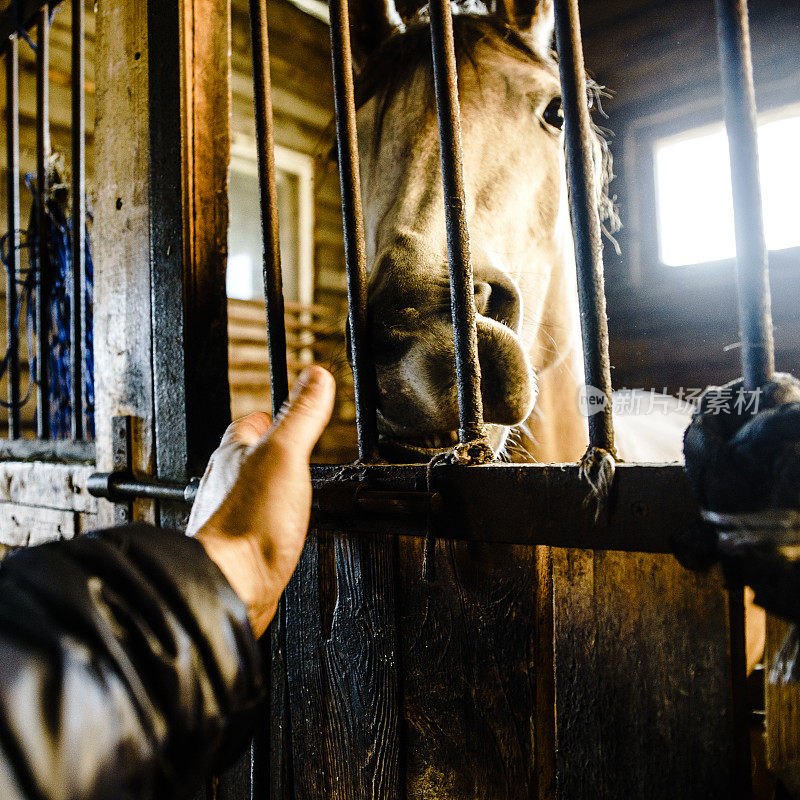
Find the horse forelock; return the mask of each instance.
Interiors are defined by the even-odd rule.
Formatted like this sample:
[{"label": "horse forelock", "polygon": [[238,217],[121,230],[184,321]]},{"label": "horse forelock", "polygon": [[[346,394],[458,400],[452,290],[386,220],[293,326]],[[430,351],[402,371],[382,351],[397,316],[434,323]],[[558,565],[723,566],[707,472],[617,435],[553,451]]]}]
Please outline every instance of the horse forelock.
[{"label": "horse forelock", "polygon": [[[377,102],[372,144],[374,153],[379,150],[384,119],[394,97],[420,68],[432,74],[432,61],[429,24],[423,17],[390,36],[368,59],[356,76],[356,109],[375,98]],[[479,44],[487,44],[513,58],[537,65],[555,77],[559,74],[556,52],[543,53],[535,50],[521,33],[498,17],[484,13],[459,13],[452,18],[456,58],[460,66],[466,62],[479,74],[476,50]],[[619,230],[620,222],[616,209],[615,199],[610,193],[610,185],[614,177],[613,162],[607,139],[610,132],[593,123],[595,143],[595,173],[599,212],[604,231],[615,245],[612,234]],[[603,115],[601,100],[606,95],[605,88],[588,77],[587,82],[591,105]],[[432,92],[429,101],[433,105]]]}]

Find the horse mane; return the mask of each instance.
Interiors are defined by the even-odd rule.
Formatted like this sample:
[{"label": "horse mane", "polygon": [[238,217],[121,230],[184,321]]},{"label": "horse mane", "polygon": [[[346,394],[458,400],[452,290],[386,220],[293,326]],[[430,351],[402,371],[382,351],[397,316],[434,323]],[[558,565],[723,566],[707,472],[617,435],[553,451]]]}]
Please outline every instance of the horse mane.
[{"label": "horse mane", "polygon": [[[391,96],[394,90],[412,73],[421,67],[432,73],[432,60],[429,25],[425,16],[419,16],[416,20],[391,35],[368,59],[358,73],[356,87],[356,105],[360,106],[374,96]],[[453,16],[454,41],[457,60],[461,62],[466,59],[475,66],[474,52],[479,42],[486,41],[518,58],[536,63],[549,71],[557,77],[557,60],[536,52],[518,31],[497,17],[486,14],[458,13]]]},{"label": "horse mane", "polygon": [[[393,95],[417,69],[425,69],[432,77],[432,60],[429,24],[422,14],[417,19],[391,35],[367,60],[356,76],[356,108],[360,107],[374,97],[378,103],[374,147],[378,147],[384,118]],[[467,61],[476,70],[475,50],[480,42],[488,42],[495,48],[517,58],[535,63],[558,78],[558,64],[555,52],[544,54],[534,50],[522,34],[499,18],[485,13],[458,13],[453,16],[453,27],[456,58],[460,65]],[[620,228],[614,197],[609,194],[610,183],[613,179],[613,163],[606,137],[609,132],[595,125],[598,207],[603,230],[615,245],[612,234]],[[603,114],[600,101],[605,89],[590,78],[586,78],[593,107]]]}]

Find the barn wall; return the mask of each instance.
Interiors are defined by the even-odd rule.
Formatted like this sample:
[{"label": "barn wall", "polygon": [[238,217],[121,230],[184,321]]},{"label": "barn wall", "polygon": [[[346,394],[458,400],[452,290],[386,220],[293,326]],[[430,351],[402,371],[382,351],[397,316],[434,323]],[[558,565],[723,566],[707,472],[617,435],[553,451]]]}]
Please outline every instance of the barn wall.
[{"label": "barn wall", "polygon": [[[276,143],[315,157],[315,264],[317,275],[317,302],[339,306],[345,294],[343,265],[344,251],[342,235],[338,175],[335,165],[327,156],[333,142],[333,95],[328,25],[302,12],[285,0],[270,0],[268,7],[269,38]],[[248,12],[245,0],[234,0],[232,6],[232,81],[233,99],[232,132],[254,136]]]},{"label": "barn wall", "polygon": [[[648,162],[649,135],[660,130],[696,127],[722,118],[713,3],[702,0],[618,0],[613,3],[586,0],[581,4],[587,67],[612,94],[604,103],[609,119],[602,124],[613,132],[611,145],[617,177],[613,184],[624,228],[618,235],[621,255],[606,246],[606,264],[615,387],[668,388],[671,392],[729,380],[740,373],[733,262],[684,268],[663,268],[656,258],[651,166]],[[800,101],[800,6],[778,0],[750,0],[752,49],[759,110]],[[800,323],[796,312],[800,298],[800,252],[794,250],[772,257],[772,280],[778,368],[800,372]]]}]

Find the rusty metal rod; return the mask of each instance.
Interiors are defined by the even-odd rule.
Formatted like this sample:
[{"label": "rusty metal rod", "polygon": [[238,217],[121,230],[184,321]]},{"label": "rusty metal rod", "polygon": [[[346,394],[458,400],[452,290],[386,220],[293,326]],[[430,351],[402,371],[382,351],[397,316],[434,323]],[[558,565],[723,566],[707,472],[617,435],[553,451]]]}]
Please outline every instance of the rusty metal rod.
[{"label": "rusty metal rod", "polygon": [[589,109],[577,0],[554,0],[555,28],[565,125],[565,138],[570,208],[575,245],[585,377],[588,386],[601,391],[605,397],[604,409],[588,417],[590,444],[615,454],[611,402],[611,380],[600,223],[598,212],[593,149],[593,132]]},{"label": "rusty metal rod", "polygon": [[[746,390],[755,390],[771,379],[774,371],[774,354],[767,250],[764,229],[758,158],[757,122],[750,47],[747,0],[715,0],[718,46],[731,170],[737,261],[737,289],[742,371]],[[752,793],[750,766],[750,741],[746,708],[746,664],[744,599],[741,583],[729,577],[729,624],[731,643],[732,720],[735,775],[740,797],[750,797]]]},{"label": "rusty metal rod", "polygon": [[[266,0],[249,0],[255,115],[262,233],[264,286],[265,292],[272,407],[274,417],[288,398],[288,378],[284,300],[280,252],[279,225],[274,148],[274,127],[272,106]],[[272,624],[265,652],[270,689],[269,698],[269,743],[277,739],[273,748],[258,735],[251,743],[251,766],[271,758],[275,752],[282,754],[282,740],[279,733],[288,723],[285,697],[288,690],[283,662],[286,644],[285,629],[285,600],[281,599]]]},{"label": "rusty metal rod", "polygon": [[725,104],[725,116],[729,145],[736,239],[739,326],[742,345],[741,358],[745,387],[752,391],[771,379],[774,371],[774,357],[767,247],[765,239],[759,174],[757,129],[747,6],[746,0],[716,0],[717,31],[720,65]]},{"label": "rusty metal rod", "polygon": [[254,97],[262,233],[264,286],[265,290],[272,405],[273,415],[277,414],[288,396],[288,379],[283,288],[280,252],[278,208],[274,148],[274,134],[266,6],[266,0],[249,0],[253,71]]},{"label": "rusty metal rod", "polygon": [[17,308],[18,300],[17,283],[20,267],[19,233],[20,229],[19,150],[19,52],[17,35],[13,35],[9,40],[6,53],[6,128],[7,164],[8,248],[6,310],[7,340],[9,352],[8,366],[9,433],[10,439],[18,439],[21,435],[19,340],[19,330],[17,324]]},{"label": "rusty metal rod", "polygon": [[71,124],[72,130],[71,223],[72,275],[71,298],[71,345],[70,352],[71,364],[72,404],[71,433],[74,440],[84,439],[84,419],[83,340],[86,322],[85,313],[85,221],[86,212],[85,199],[85,94],[84,90],[85,52],[84,34],[85,14],[83,0],[73,0],[71,25],[72,31],[71,97],[72,105]]},{"label": "rusty metal rod", "polygon": [[377,383],[374,363],[370,349],[367,321],[367,284],[366,257],[361,192],[348,6],[348,0],[330,0],[330,28],[339,169],[342,204],[349,313],[349,326],[360,461],[370,461],[376,459],[378,438],[376,408]]},{"label": "rusty metal rod", "polygon": [[48,240],[48,222],[46,206],[49,191],[48,180],[48,164],[50,153],[49,110],[49,8],[46,4],[39,12],[37,22],[36,81],[37,98],[36,117],[37,220],[38,234],[38,261],[39,271],[36,295],[36,304],[38,328],[36,381],[37,385],[37,437],[44,439],[50,438],[49,355],[50,286],[51,282]]},{"label": "rusty metal rod", "polygon": [[432,0],[429,7],[434,81],[439,132],[450,280],[450,287],[459,411],[459,441],[463,443],[485,436],[483,412],[473,276],[464,189],[460,110],[452,16],[449,0]]}]

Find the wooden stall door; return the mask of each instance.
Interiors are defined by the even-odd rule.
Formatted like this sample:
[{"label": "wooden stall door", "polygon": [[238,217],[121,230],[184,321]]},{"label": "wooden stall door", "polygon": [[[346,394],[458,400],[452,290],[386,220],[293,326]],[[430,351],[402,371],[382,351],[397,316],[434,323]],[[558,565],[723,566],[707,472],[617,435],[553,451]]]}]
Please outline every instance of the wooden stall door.
[{"label": "wooden stall door", "polygon": [[276,796],[304,800],[372,798],[426,800],[591,798],[664,800],[737,797],[731,738],[727,597],[718,571],[700,575],[683,570],[671,556],[436,541],[435,580],[422,579],[423,541],[418,538],[356,535],[313,531],[286,596],[285,668],[288,685],[289,750],[282,753],[286,781]]}]

